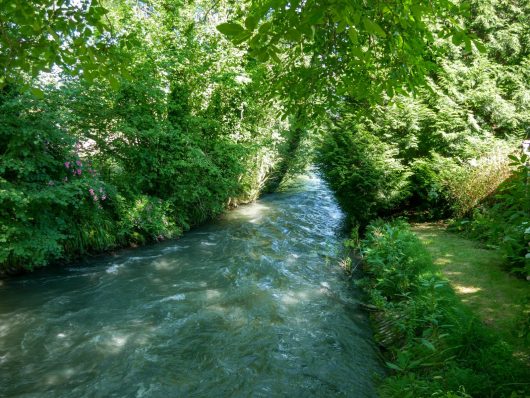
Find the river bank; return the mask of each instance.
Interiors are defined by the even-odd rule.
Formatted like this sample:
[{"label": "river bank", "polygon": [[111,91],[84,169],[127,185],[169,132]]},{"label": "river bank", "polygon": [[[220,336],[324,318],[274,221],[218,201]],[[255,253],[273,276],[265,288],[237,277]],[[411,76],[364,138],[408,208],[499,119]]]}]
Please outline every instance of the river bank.
[{"label": "river bank", "polygon": [[[361,246],[366,277],[358,283],[365,291],[373,308],[372,319],[375,331],[375,337],[386,358],[386,363],[393,373],[381,383],[380,390],[382,397],[525,397],[530,391],[530,369],[518,350],[510,344],[513,340],[491,328],[480,319],[481,308],[464,302],[457,285],[452,286],[439,268],[440,261],[434,263],[425,246],[405,222],[401,221],[386,223],[379,221],[370,225]],[[450,262],[458,263],[458,257],[466,253],[445,250],[442,257],[446,266]],[[430,240],[430,245],[438,248],[443,244]],[[439,253],[433,249],[435,260],[440,260]],[[416,226],[415,230],[426,230]]]}]

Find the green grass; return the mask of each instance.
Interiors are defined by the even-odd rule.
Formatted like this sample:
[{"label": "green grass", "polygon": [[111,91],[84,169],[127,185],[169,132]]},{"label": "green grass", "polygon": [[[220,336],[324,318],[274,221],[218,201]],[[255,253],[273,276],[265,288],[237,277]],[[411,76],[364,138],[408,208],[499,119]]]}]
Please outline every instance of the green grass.
[{"label": "green grass", "polygon": [[515,346],[528,361],[530,357],[530,349],[525,342],[517,338],[515,331],[517,319],[524,314],[530,317],[530,305],[524,303],[525,298],[530,294],[530,283],[512,276],[501,269],[503,260],[497,251],[482,247],[480,243],[466,239],[457,234],[446,231],[446,225],[440,224],[425,223],[412,225],[412,229],[427,248],[433,259],[434,264],[439,267],[442,272],[450,282],[455,292],[462,302],[478,315],[483,322],[497,331]]}]

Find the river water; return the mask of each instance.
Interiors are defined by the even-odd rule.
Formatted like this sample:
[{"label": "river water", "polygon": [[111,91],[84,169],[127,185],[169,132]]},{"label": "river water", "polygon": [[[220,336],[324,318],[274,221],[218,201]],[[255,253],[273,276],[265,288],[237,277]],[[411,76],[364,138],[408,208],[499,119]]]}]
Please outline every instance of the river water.
[{"label": "river water", "polygon": [[232,211],[217,221],[189,232],[181,239],[86,261],[71,267],[42,270],[30,275],[0,281],[0,396],[47,397],[375,397],[373,378],[380,368],[365,315],[357,307],[358,293],[337,266],[342,214],[328,188],[317,176],[313,175],[302,179],[284,192],[268,195],[255,203]]}]

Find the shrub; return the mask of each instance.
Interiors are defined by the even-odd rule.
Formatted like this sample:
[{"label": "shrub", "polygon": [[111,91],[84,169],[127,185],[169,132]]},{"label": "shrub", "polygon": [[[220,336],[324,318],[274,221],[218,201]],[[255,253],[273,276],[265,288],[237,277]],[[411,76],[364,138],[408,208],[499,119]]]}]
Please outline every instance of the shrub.
[{"label": "shrub", "polygon": [[489,203],[484,203],[474,210],[470,219],[463,219],[453,223],[452,228],[463,231],[472,238],[481,240],[491,246],[499,248],[505,260],[506,268],[516,274],[523,276],[530,276],[530,265],[527,256],[530,239],[530,189],[528,183],[528,169],[526,165],[527,160],[526,156],[518,158],[512,155],[511,157],[512,175],[500,185]]},{"label": "shrub", "polygon": [[398,221],[390,224],[378,221],[371,224],[366,233],[366,237],[362,244],[364,248],[362,252],[365,264],[366,270],[371,277],[373,282],[372,287],[382,293],[386,298],[395,300],[412,291],[418,287],[418,283],[422,270],[429,266],[431,261],[429,254],[418,239],[415,234],[405,227],[406,223]]},{"label": "shrub", "polygon": [[409,174],[407,170],[396,157],[397,150],[370,133],[344,126],[334,130],[326,136],[318,151],[317,161],[326,179],[335,193],[341,205],[351,218],[353,224],[359,224],[364,227],[376,216],[385,214],[392,210],[410,195],[408,178]]},{"label": "shrub", "polygon": [[0,93],[0,169],[0,254],[0,263],[5,270],[14,270],[20,268],[31,269],[76,252],[81,253],[91,248],[103,249],[113,245],[113,226],[108,224],[110,208],[108,192],[111,187],[103,182],[89,160],[80,158],[79,149],[74,138],[56,122],[59,118],[53,102],[53,96],[40,101],[29,95],[20,94],[17,89],[8,87]]},{"label": "shrub", "polygon": [[472,209],[495,192],[499,185],[509,177],[511,173],[508,156],[513,152],[513,147],[510,142],[506,142],[491,140],[492,147],[488,149],[486,153],[479,153],[477,157],[464,162],[457,166],[440,170],[441,179],[446,188],[448,197],[452,207],[453,213],[456,217],[461,217],[470,213]]}]

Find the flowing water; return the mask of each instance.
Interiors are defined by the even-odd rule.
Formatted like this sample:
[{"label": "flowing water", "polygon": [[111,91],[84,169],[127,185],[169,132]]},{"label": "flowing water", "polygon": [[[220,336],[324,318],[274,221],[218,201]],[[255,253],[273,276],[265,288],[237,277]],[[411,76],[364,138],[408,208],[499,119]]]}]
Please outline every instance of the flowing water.
[{"label": "flowing water", "polygon": [[195,229],[179,240],[89,260],[76,266],[43,270],[30,275],[0,281],[0,396],[45,397],[374,397],[373,375],[380,369],[365,316],[357,307],[357,293],[336,264],[342,214],[325,184],[313,174],[284,192],[270,195],[255,203],[232,211],[217,222]]}]

